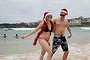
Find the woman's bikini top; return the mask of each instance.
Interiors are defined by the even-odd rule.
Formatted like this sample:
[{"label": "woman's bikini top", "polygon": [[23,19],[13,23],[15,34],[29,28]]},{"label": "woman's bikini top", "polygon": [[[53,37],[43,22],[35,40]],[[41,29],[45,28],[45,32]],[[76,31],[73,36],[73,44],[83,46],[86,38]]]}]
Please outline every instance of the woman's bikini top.
[{"label": "woman's bikini top", "polygon": [[46,32],[52,32],[53,28],[53,26],[51,26],[51,30],[48,29],[48,24],[44,30]]}]

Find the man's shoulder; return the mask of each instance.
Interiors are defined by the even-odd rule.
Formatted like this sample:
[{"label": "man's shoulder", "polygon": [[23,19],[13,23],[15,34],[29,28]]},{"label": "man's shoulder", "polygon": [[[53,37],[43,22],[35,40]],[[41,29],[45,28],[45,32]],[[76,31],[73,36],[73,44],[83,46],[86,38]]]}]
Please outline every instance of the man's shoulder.
[{"label": "man's shoulder", "polygon": [[67,18],[66,20],[65,18],[65,22],[68,22]]},{"label": "man's shoulder", "polygon": [[59,20],[59,18],[54,18],[53,21]]}]

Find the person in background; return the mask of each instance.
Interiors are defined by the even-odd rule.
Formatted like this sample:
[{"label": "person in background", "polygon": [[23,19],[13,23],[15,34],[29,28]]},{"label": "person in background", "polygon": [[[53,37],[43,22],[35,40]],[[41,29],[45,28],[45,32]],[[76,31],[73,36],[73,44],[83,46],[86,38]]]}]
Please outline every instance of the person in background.
[{"label": "person in background", "polygon": [[17,34],[16,34],[14,38],[18,39],[19,38],[21,37]]},{"label": "person in background", "polygon": [[52,49],[53,54],[56,52],[60,45],[64,53],[63,56],[63,60],[66,60],[69,52],[67,41],[64,35],[65,31],[65,28],[67,28],[67,29],[70,34],[68,37],[69,38],[71,38],[72,35],[71,30],[68,24],[68,20],[64,18],[68,15],[68,12],[66,8],[62,8],[60,13],[60,17],[58,18],[53,19],[54,27],[54,36],[53,40]]},{"label": "person in background", "polygon": [[4,38],[4,42],[6,42],[7,35],[5,33],[2,38]]},{"label": "person in background", "polygon": [[49,12],[45,12],[44,14],[43,21],[37,26],[35,30],[33,30],[28,34],[26,35],[21,37],[22,39],[26,38],[31,35],[35,33],[39,30],[40,30],[35,39],[33,45],[36,45],[37,41],[38,41],[42,48],[41,51],[40,60],[43,60],[43,58],[46,52],[48,53],[47,60],[51,60],[51,58],[52,54],[53,54],[51,49],[50,46],[50,42],[49,41],[51,33],[53,30],[53,22],[51,21],[52,19],[52,14]]}]

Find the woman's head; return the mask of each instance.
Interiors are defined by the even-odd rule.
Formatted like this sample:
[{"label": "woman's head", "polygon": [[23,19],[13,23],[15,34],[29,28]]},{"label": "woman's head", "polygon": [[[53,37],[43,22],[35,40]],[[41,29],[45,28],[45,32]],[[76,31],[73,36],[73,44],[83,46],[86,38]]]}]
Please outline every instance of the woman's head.
[{"label": "woman's head", "polygon": [[49,12],[45,12],[44,15],[43,20],[46,19],[47,20],[51,20],[52,18],[52,14]]}]

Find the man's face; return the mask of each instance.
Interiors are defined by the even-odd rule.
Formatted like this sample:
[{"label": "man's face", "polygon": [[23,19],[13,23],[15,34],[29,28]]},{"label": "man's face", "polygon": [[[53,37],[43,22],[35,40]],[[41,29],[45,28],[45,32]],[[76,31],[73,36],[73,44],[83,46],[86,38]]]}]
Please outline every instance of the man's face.
[{"label": "man's face", "polygon": [[66,14],[64,13],[60,13],[60,17],[63,18],[65,18]]}]

